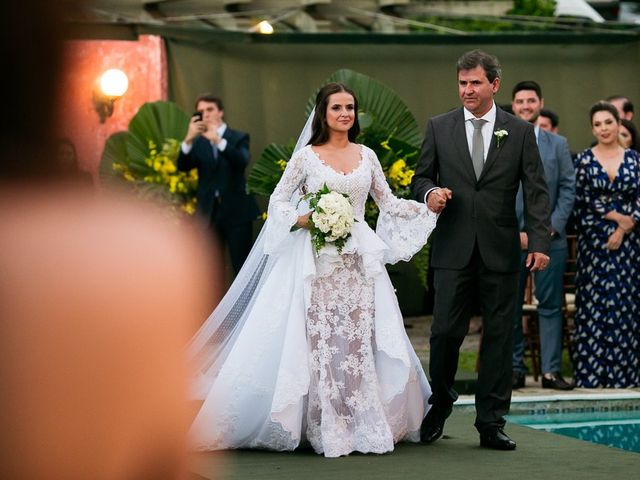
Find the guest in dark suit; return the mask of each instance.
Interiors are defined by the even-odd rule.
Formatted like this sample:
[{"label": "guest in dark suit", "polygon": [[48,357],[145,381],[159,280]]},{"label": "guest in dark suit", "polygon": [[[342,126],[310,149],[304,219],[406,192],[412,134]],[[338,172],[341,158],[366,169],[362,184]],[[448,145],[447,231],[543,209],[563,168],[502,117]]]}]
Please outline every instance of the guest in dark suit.
[{"label": "guest in dark suit", "polygon": [[260,213],[255,198],[247,193],[244,172],[249,163],[249,137],[247,133],[231,129],[224,121],[224,107],[221,99],[210,94],[202,94],[195,102],[196,113],[192,118],[178,158],[178,169],[184,171],[198,168],[197,214],[228,247],[233,267],[237,274],[252,247],[252,223]]},{"label": "guest in dark suit", "polygon": [[[548,268],[533,275],[537,305],[541,351],[542,387],[560,390],[570,390],[574,386],[564,380],[560,372],[562,348],[563,318],[562,312],[563,300],[563,279],[568,251],[565,231],[567,222],[572,211],[575,197],[575,172],[567,141],[564,137],[546,131],[540,126],[536,126],[535,131],[539,152],[543,163],[551,207],[551,225],[550,264]],[[522,308],[526,281],[529,272],[525,265],[528,245],[528,236],[525,230],[523,194],[520,188],[516,202],[516,211],[520,228],[521,261],[519,294],[514,319],[513,377],[512,388],[521,388],[525,386],[524,344],[522,326]],[[535,125],[541,113],[544,102],[540,85],[533,81],[522,81],[515,85],[512,92],[512,106],[514,114],[519,118]]]},{"label": "guest in dark suit", "polygon": [[497,108],[493,98],[500,85],[501,67],[494,56],[475,49],[462,55],[457,62],[458,91],[463,107],[430,119],[412,186],[415,198],[426,203],[434,212],[441,212],[433,237],[431,265],[434,271],[435,303],[430,345],[430,371],[433,393],[429,401],[433,405],[422,425],[421,439],[428,444],[442,435],[445,420],[458,396],[453,388],[460,346],[468,329],[471,313],[471,298],[477,293],[483,317],[483,338],[479,358],[479,371],[476,389],[476,427],[480,434],[480,446],[502,450],[512,450],[517,446],[504,432],[505,418],[510,406],[512,373],[511,366],[513,323],[520,257],[519,229],[515,212],[516,195],[521,182],[524,188],[526,229],[529,237],[527,264],[533,272],[544,269],[549,262],[549,203],[543,168],[538,151],[533,126]]}]

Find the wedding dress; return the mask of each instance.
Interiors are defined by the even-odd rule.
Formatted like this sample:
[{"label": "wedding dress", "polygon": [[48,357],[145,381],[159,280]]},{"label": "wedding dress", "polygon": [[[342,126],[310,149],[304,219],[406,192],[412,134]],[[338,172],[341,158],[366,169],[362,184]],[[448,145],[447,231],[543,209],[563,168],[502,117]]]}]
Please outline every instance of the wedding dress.
[{"label": "wedding dress", "polygon": [[[430,386],[405,331],[395,292],[383,264],[409,260],[425,244],[436,223],[437,216],[421,203],[396,198],[392,193],[374,151],[362,145],[360,163],[352,172],[340,173],[325,163],[308,145],[293,154],[269,202],[268,219],[248,259],[226,297],[192,340],[189,350],[199,372],[194,385],[195,395],[204,401],[189,433],[195,449],[261,448],[287,451],[308,444],[329,458],[356,452],[388,453],[399,440],[419,441],[419,427],[429,407]],[[334,245],[325,246],[318,254],[314,251],[308,230],[290,231],[299,216],[309,210],[296,207],[296,191],[316,192],[326,184],[330,190],[348,194],[357,221],[340,255]],[[375,233],[364,220],[365,201],[370,193],[381,210]]]}]

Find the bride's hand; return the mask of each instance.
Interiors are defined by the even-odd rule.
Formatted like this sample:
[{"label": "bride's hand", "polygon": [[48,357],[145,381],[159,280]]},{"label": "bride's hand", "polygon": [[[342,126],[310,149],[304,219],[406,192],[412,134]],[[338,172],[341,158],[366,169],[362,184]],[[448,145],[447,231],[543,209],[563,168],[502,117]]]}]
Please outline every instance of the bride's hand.
[{"label": "bride's hand", "polygon": [[302,216],[298,217],[296,224],[298,227],[308,229],[309,227],[309,219],[312,213],[313,212],[308,212],[308,213]]}]

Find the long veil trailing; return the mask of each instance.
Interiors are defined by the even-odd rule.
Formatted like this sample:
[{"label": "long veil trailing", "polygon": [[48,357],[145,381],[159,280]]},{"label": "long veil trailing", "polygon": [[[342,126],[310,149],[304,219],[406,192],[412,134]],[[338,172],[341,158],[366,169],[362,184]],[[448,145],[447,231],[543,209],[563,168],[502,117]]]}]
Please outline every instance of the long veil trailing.
[{"label": "long veil trailing", "polygon": [[[267,218],[246,260],[231,286],[219,304],[187,345],[187,359],[197,369],[192,388],[192,395],[199,400],[205,398],[240,333],[254,302],[273,266],[275,258],[268,253],[271,249],[266,243],[270,220]],[[294,148],[294,153],[306,146],[311,138],[315,108],[310,114]],[[308,212],[308,208],[305,202],[300,202],[301,192],[296,190],[289,202],[296,207],[301,215]]]}]

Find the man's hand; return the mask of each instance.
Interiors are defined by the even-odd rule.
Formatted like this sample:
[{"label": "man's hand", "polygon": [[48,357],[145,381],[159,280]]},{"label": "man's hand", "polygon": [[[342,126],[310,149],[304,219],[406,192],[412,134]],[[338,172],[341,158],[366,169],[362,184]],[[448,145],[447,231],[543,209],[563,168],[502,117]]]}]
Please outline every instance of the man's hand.
[{"label": "man's hand", "polygon": [[452,191],[447,188],[438,188],[433,190],[428,194],[427,199],[427,207],[435,213],[439,213],[446,207],[446,202],[452,198]]},{"label": "man's hand", "polygon": [[528,248],[528,234],[525,232],[520,232],[520,242],[521,250],[527,250]]},{"label": "man's hand", "polygon": [[220,143],[221,139],[218,133],[219,124],[215,122],[210,122],[205,124],[205,130],[202,134],[203,137],[207,139],[212,143],[216,144]]},{"label": "man's hand", "polygon": [[206,130],[206,126],[203,121],[198,118],[197,116],[193,116],[189,123],[187,134],[183,142],[190,145],[197,136],[202,134]]},{"label": "man's hand", "polygon": [[609,250],[618,250],[620,247],[625,234],[624,230],[619,226],[609,237],[607,242],[605,248]]},{"label": "man's hand", "polygon": [[538,252],[532,252],[527,255],[525,266],[529,268],[531,272],[542,271],[548,266],[550,258],[546,255],[542,253]]}]

